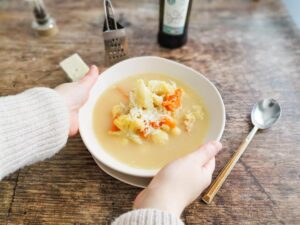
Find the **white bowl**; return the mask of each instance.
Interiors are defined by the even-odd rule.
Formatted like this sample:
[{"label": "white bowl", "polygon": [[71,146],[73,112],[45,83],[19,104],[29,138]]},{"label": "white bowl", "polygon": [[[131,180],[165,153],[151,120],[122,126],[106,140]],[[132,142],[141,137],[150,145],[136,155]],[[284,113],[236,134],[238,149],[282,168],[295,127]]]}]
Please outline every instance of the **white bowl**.
[{"label": "white bowl", "polygon": [[190,86],[203,98],[211,117],[211,124],[207,135],[204,141],[216,140],[220,140],[225,126],[225,108],[220,94],[215,86],[204,76],[200,73],[184,65],[163,58],[150,56],[131,58],[118,63],[108,69],[101,74],[91,91],[88,100],[79,112],[79,127],[81,136],[83,141],[90,152],[95,158],[107,166],[115,170],[129,175],[141,177],[153,177],[159,170],[149,170],[130,167],[113,158],[110,154],[106,152],[98,141],[93,131],[93,112],[95,104],[98,99],[107,88],[120,81],[134,75],[151,72],[156,73],[163,73],[182,81]]}]

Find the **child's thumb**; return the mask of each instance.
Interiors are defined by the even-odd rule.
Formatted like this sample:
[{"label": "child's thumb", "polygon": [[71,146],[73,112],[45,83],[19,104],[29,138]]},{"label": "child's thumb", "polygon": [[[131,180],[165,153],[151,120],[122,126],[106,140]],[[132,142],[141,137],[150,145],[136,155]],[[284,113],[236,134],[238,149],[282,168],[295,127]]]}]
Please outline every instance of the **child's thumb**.
[{"label": "child's thumb", "polygon": [[83,87],[89,91],[92,87],[96,81],[99,75],[99,71],[97,67],[94,65],[93,64],[90,68],[90,69],[86,75],[82,78],[80,79],[78,83],[83,86]]},{"label": "child's thumb", "polygon": [[190,154],[192,157],[196,157],[200,164],[200,165],[204,165],[211,159],[222,149],[222,145],[220,142],[216,141],[214,141],[207,143],[202,146],[196,151]]}]

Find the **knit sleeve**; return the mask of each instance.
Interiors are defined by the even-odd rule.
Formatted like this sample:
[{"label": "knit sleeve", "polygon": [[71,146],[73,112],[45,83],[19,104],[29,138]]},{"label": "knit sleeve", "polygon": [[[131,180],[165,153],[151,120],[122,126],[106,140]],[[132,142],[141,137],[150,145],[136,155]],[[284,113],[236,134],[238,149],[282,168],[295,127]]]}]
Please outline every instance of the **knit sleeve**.
[{"label": "knit sleeve", "polygon": [[155,209],[137,209],[139,210],[134,210],[126,213],[117,218],[112,224],[113,225],[164,225],[184,225],[184,223],[178,218],[170,213],[163,211]]},{"label": "knit sleeve", "polygon": [[0,180],[7,175],[23,167],[45,159],[51,157],[61,149],[67,142],[69,126],[69,115],[67,107],[62,98],[56,91],[48,88],[34,88],[13,96],[0,97]]}]

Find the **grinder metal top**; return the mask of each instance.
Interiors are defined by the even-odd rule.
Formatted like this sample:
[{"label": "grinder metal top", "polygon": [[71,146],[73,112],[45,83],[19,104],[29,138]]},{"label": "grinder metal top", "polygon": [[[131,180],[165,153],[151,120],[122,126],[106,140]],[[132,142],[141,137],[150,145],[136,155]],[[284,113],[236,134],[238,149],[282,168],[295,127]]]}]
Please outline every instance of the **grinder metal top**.
[{"label": "grinder metal top", "polygon": [[104,0],[104,8],[105,18],[103,30],[103,34],[105,49],[105,61],[106,65],[111,65],[124,59],[127,57],[128,47],[128,43],[126,35],[125,28],[120,24],[116,21],[114,10],[112,4],[110,0]]}]

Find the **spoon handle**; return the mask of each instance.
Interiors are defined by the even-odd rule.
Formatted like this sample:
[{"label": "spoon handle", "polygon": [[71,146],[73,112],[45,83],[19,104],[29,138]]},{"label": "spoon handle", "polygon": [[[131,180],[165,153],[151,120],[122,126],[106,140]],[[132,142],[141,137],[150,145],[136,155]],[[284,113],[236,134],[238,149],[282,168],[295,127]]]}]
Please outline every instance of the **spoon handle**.
[{"label": "spoon handle", "polygon": [[255,126],[248,135],[247,137],[242,143],[224,167],[220,173],[214,181],[207,190],[202,199],[205,203],[210,204],[220,188],[230,173],[241,156],[244,152],[256,133],[258,129],[256,126]]}]

